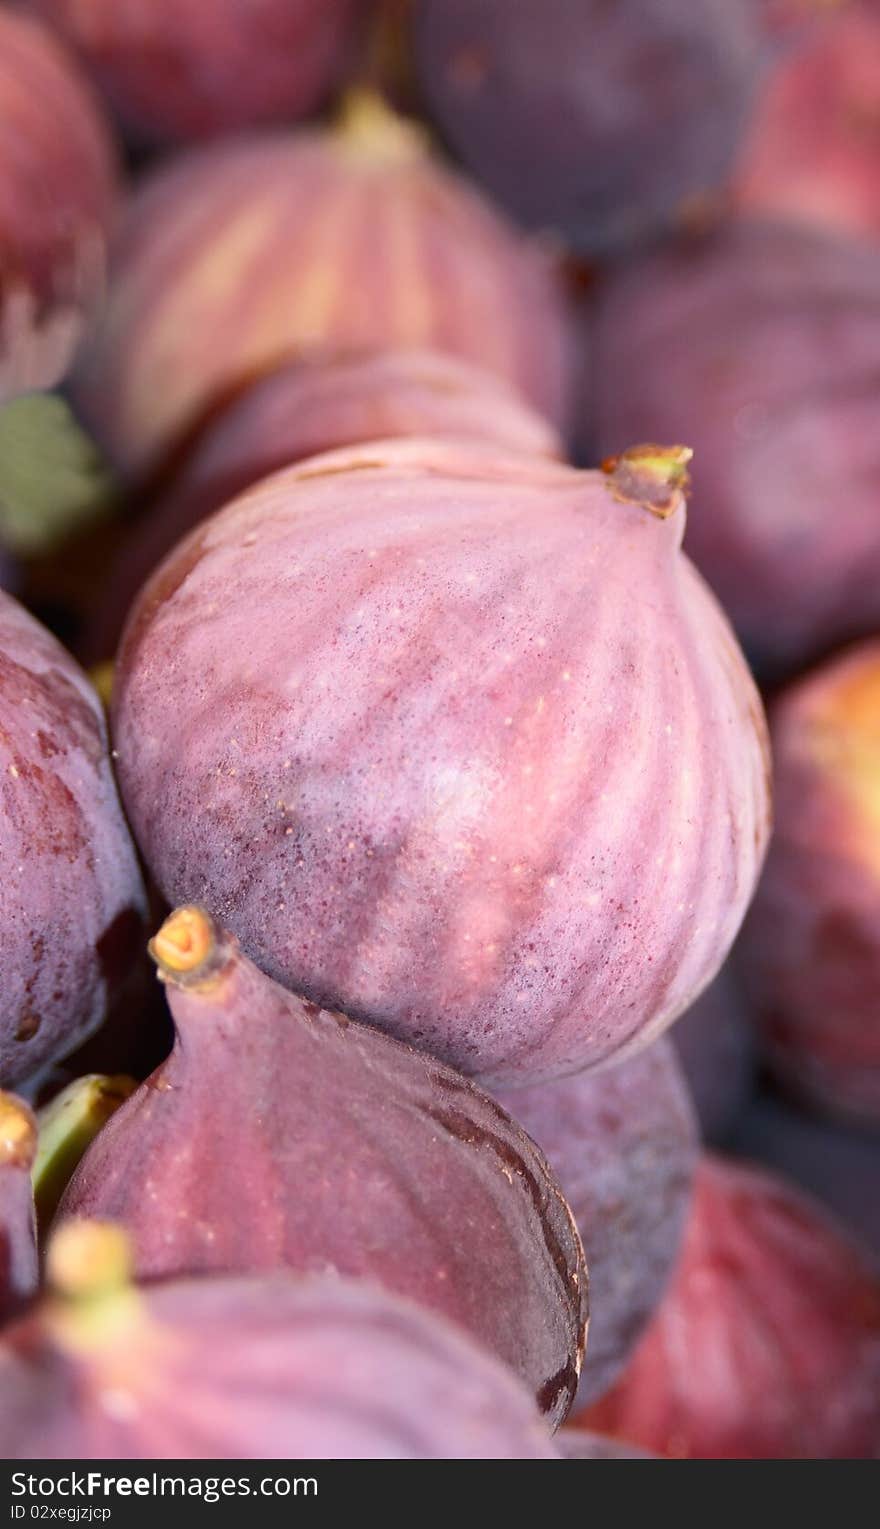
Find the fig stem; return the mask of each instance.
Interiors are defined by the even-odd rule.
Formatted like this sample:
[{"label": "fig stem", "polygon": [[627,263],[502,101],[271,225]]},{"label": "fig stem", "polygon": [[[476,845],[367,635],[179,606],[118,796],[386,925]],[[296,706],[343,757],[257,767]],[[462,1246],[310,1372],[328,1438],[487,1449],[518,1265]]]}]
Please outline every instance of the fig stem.
[{"label": "fig stem", "polygon": [[71,1220],[60,1227],[50,1240],[46,1261],[46,1276],[51,1293],[65,1304],[89,1303],[125,1290],[129,1287],[133,1268],[133,1258],[129,1239],[122,1227],[110,1222]]},{"label": "fig stem", "polygon": [[601,469],[608,479],[611,493],[617,501],[638,505],[661,519],[667,519],[685,502],[690,488],[688,465],[693,457],[693,450],[687,446],[677,445],[666,447],[654,444],[643,444],[629,448],[619,455],[602,461]]},{"label": "fig stem", "polygon": [[212,978],[225,966],[228,953],[228,941],[206,909],[194,904],[182,906],[171,913],[149,944],[147,949],[159,968],[160,979],[178,986],[190,987],[201,985]]},{"label": "fig stem", "polygon": [[0,1091],[0,1166],[20,1167],[28,1170],[32,1168],[37,1152],[38,1132],[36,1120],[30,1108],[15,1095]]},{"label": "fig stem", "polygon": [[376,90],[366,86],[354,86],[346,92],[337,116],[337,136],[345,147],[366,160],[381,165],[410,162],[421,158],[429,149],[429,135],[419,124],[395,111]]}]

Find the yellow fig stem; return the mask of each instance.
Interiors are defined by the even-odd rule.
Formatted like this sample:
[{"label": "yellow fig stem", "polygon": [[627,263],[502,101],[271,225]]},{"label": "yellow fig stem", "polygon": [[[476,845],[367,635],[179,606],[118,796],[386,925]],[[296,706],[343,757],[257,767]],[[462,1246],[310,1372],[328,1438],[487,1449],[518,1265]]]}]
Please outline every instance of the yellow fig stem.
[{"label": "yellow fig stem", "polygon": [[37,1151],[38,1131],[36,1119],[28,1106],[15,1095],[0,1090],[0,1166],[18,1167],[31,1170]]},{"label": "yellow fig stem", "polygon": [[690,487],[688,466],[693,456],[692,448],[681,445],[665,447],[653,443],[630,447],[618,456],[605,459],[600,468],[608,479],[608,487],[613,497],[621,502],[638,505],[661,519],[669,518],[686,500]]},{"label": "yellow fig stem", "polygon": [[192,988],[205,986],[213,982],[226,966],[234,943],[216,924],[208,911],[197,905],[184,905],[172,912],[149,944],[149,952],[159,968],[160,980],[182,987]]},{"label": "yellow fig stem", "polygon": [[141,1314],[142,1304],[133,1280],[133,1256],[130,1240],[123,1228],[115,1223],[75,1219],[63,1223],[51,1238],[47,1250],[45,1270],[48,1293],[46,1321],[57,1340],[70,1350],[90,1351],[107,1346],[117,1346]]},{"label": "yellow fig stem", "polygon": [[378,92],[368,87],[352,87],[344,96],[337,118],[337,140],[348,151],[368,162],[384,165],[418,160],[427,153],[431,144],[426,130],[419,124],[395,111]]}]

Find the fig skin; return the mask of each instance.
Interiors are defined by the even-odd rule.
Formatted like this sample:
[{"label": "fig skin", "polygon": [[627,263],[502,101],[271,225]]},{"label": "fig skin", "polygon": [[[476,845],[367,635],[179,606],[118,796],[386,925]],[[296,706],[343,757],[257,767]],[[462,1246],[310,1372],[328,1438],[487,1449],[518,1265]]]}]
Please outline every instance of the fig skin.
[{"label": "fig skin", "polygon": [[565,1427],[557,1434],[555,1442],[564,1459],[653,1459],[662,1458],[632,1448],[618,1441],[571,1427]]},{"label": "fig skin", "polygon": [[517,218],[529,226],[557,230],[582,253],[599,254],[653,236],[682,220],[722,190],[735,156],[759,74],[761,49],[752,0],[619,0],[612,6],[599,0],[435,0],[420,0],[414,19],[415,62],[429,112],[465,164]]},{"label": "fig skin", "polygon": [[168,902],[200,901],[237,935],[249,956],[284,985],[428,1050],[489,1085],[538,1082],[643,1046],[693,1000],[721,964],[753,890],[768,831],[767,761],[761,704],[722,613],[679,550],[685,513],[680,447],[658,452],[656,471],[637,454],[607,472],[585,472],[468,443],[398,441],[327,455],[267,479],[194,532],[159,569],[137,602],[120,649],[114,704],[119,780],[139,844]]},{"label": "fig skin", "polygon": [[0,1083],[24,1080],[71,1049],[99,1025],[115,992],[123,984],[141,936],[145,900],[136,858],[118,800],[109,757],[102,708],[82,672],[58,642],[10,596],[0,593],[0,969],[4,975],[0,1003]]},{"label": "fig skin", "polygon": [[589,1270],[591,1316],[588,1351],[578,1390],[578,1405],[584,1405],[605,1393],[618,1375],[657,1304],[676,1260],[686,1218],[697,1154],[697,1128],[694,1113],[672,1043],[663,1037],[646,1051],[620,1065],[498,1095],[499,1102],[544,1150],[577,1222]]},{"label": "fig skin", "polygon": [[825,1459],[876,1458],[880,1449],[880,1286],[860,1251],[812,1202],[773,1175],[708,1156],[698,1170],[690,1219],[677,1272],[656,1315],[620,1382],[607,1396],[576,1419],[588,1429],[618,1437],[674,1458],[723,1459]]},{"label": "fig skin", "polygon": [[823,1110],[880,1127],[880,643],[879,639],[858,645],[803,677],[778,697],[772,710],[778,816],[776,833],[737,957],[755,1009],[766,1056],[790,1088]]},{"label": "fig skin", "polygon": [[373,0],[200,0],[90,0],[85,8],[78,0],[25,0],[31,10],[55,27],[77,54],[108,101],[128,137],[137,145],[185,143],[264,124],[291,121],[318,107],[341,78],[352,58],[361,23]]},{"label": "fig skin", "polygon": [[427,350],[405,349],[327,355],[306,362],[292,361],[247,388],[213,419],[175,474],[171,486],[150,509],[141,530],[127,541],[91,634],[90,649],[101,656],[114,651],[127,614],[145,580],[186,533],[249,486],[273,472],[317,453],[373,440],[418,435],[487,439],[506,447],[545,456],[563,457],[563,444],[553,428],[512,393],[500,379],[459,358]]},{"label": "fig skin", "polygon": [[7,1321],[35,1292],[38,1282],[38,1268],[34,1203],[31,1181],[31,1173],[37,1150],[37,1123],[29,1107],[14,1095],[0,1091],[0,1323]]},{"label": "fig skin", "polygon": [[569,420],[572,354],[567,307],[555,261],[506,222],[476,189],[431,155],[420,129],[369,98],[355,97],[338,127],[249,136],[191,151],[155,171],[131,200],[112,251],[108,301],[78,365],[74,392],[82,417],[120,469],[135,475],[156,469],[206,417],[241,387],[285,361],[329,348],[421,346],[448,352],[498,375],[559,427]]},{"label": "fig skin", "polygon": [[452,1318],[521,1374],[554,1425],[566,1415],[577,1387],[587,1314],[587,1276],[575,1223],[541,1152],[488,1096],[435,1060],[292,995],[261,974],[200,909],[183,909],[170,916],[154,942],[178,1035],[171,1056],[116,1113],[88,1149],[66,1191],[58,1214],[119,1222],[131,1237],[138,1276],[257,1271],[286,1267],[305,1274],[331,1270],[372,1280]]},{"label": "fig skin", "polygon": [[102,291],[106,262],[106,242],[117,198],[116,167],[112,142],[92,95],[74,62],[45,26],[4,7],[0,12],[0,404],[26,391],[52,387],[63,378],[85,325]]},{"label": "fig skin", "polygon": [[725,1144],[746,1109],[757,1085],[757,1049],[753,1023],[734,965],[735,955],[724,966],[716,979],[676,1023],[671,1035],[698,1117],[703,1141],[715,1145]]},{"label": "fig skin", "polygon": [[180,1280],[137,1287],[101,1265],[112,1262],[112,1251],[89,1252],[94,1236],[114,1229],[77,1225],[76,1236],[88,1238],[86,1270],[76,1269],[68,1241],[60,1270],[57,1239],[49,1253],[50,1292],[40,1304],[0,1336],[0,1390],[15,1403],[0,1408],[0,1445],[7,1459],[555,1459],[559,1456],[526,1390],[509,1371],[453,1325],[384,1291],[330,1274],[306,1280],[280,1275]]},{"label": "fig skin", "polygon": [[876,525],[876,485],[880,462],[876,418],[880,395],[880,266],[873,248],[800,228],[742,223],[708,239],[679,243],[620,268],[599,294],[593,334],[595,427],[600,452],[616,451],[633,439],[675,439],[683,427],[694,450],[693,501],[686,547],[726,609],[747,651],[766,676],[779,677],[846,638],[869,634],[880,625],[880,545]]}]

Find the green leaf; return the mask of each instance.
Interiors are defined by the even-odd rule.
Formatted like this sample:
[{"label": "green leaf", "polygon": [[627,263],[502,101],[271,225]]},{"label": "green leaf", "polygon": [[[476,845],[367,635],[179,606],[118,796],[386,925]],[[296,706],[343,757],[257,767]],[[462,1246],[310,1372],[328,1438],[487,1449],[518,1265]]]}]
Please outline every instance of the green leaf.
[{"label": "green leaf", "polygon": [[33,556],[51,551],[80,529],[111,512],[118,492],[116,482],[97,448],[78,423],[66,402],[56,394],[30,394],[15,399],[0,408],[0,541],[22,557]]}]

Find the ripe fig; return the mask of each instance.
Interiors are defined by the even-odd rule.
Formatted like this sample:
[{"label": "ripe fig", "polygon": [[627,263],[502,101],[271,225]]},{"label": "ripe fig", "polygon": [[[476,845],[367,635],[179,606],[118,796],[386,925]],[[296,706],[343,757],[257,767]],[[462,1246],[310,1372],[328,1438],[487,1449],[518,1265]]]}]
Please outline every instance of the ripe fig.
[{"label": "ripe fig", "polygon": [[672,1039],[698,1115],[703,1141],[716,1144],[726,1141],[746,1107],[756,1086],[757,1050],[751,1016],[732,962],[728,961],[715,980],[677,1022],[672,1032]]},{"label": "ripe fig", "polygon": [[42,24],[4,7],[0,11],[0,402],[33,389],[52,387],[64,376],[85,324],[102,290],[106,259],[106,237],[116,201],[116,171],[110,139],[88,87],[71,59]]},{"label": "ripe fig", "polygon": [[114,705],[120,781],[140,845],[167,900],[208,905],[271,976],[322,1004],[383,1027],[490,1083],[525,1083],[575,1070],[646,1043],[694,999],[723,960],[753,889],[769,826],[762,708],[722,614],[681,552],[687,450],[637,449],[603,471],[587,472],[474,443],[391,441],[315,459],[266,480],[200,527],[164,563],[139,598],[121,646]]},{"label": "ripe fig", "polygon": [[483,438],[510,448],[550,456],[563,456],[563,445],[551,426],[515,396],[500,379],[461,359],[435,351],[405,350],[333,354],[306,362],[292,361],[249,387],[216,416],[176,473],[170,488],[151,509],[140,532],[127,542],[92,631],[91,646],[96,653],[114,652],[125,617],[145,579],[188,530],[268,473],[317,453],[372,440],[420,435]]},{"label": "ripe fig", "polygon": [[359,27],[373,0],[197,0],[88,0],[25,0],[31,9],[55,26],[89,70],[130,138],[137,144],[164,144],[206,138],[260,124],[291,121],[319,106],[340,79],[352,57]]},{"label": "ripe fig", "polygon": [[689,1223],[677,1272],[649,1329],[615,1389],[579,1417],[587,1428],[618,1437],[675,1458],[875,1458],[880,1450],[880,1286],[860,1252],[811,1202],[784,1183],[760,1171],[709,1157],[698,1170]]},{"label": "ripe fig", "polygon": [[601,451],[616,451],[634,438],[674,439],[683,428],[694,449],[694,502],[686,548],[719,596],[748,650],[767,673],[792,669],[838,640],[874,631],[880,623],[880,544],[875,507],[880,448],[875,426],[880,394],[880,264],[873,249],[795,228],[734,225],[716,237],[671,247],[628,265],[609,280],[600,298],[594,337],[596,426]]},{"label": "ripe fig", "polygon": [[70,1178],[89,1145],[115,1112],[136,1089],[137,1082],[130,1077],[92,1074],[78,1078],[64,1088],[40,1109],[38,1118],[39,1142],[32,1173],[35,1203],[41,1228],[48,1228]]},{"label": "ripe fig", "polygon": [[144,896],[135,855],[119,805],[108,754],[102,708],[85,677],[59,643],[10,596],[0,593],[0,966],[0,1082],[23,1080],[65,1053],[98,1026],[114,993],[120,988],[140,939]]},{"label": "ripe fig", "polygon": [[752,0],[573,0],[421,0],[415,12],[415,46],[418,72],[430,112],[462,160],[518,218],[530,225],[558,230],[582,252],[597,253],[653,234],[677,222],[723,187],[745,124],[762,57]]},{"label": "ripe fig", "polygon": [[834,1113],[880,1124],[880,641],[863,643],[812,672],[779,695],[772,714],[779,809],[776,834],[738,956],[746,985],[755,1005],[768,1058],[784,1079],[800,1094]]},{"label": "ripe fig", "polygon": [[785,217],[859,235],[880,236],[880,12],[874,5],[849,3],[830,8],[824,25],[807,32],[799,46],[781,56],[763,90],[743,150],[733,190],[735,208],[746,213]]},{"label": "ripe fig", "polygon": [[557,1434],[555,1442],[564,1459],[652,1459],[661,1458],[630,1447],[622,1442],[577,1428],[565,1427]]},{"label": "ripe fig", "polygon": [[586,1272],[574,1221],[540,1151],[492,1100],[440,1063],[286,992],[259,972],[201,909],[183,907],[170,916],[152,943],[178,1030],[172,1055],[113,1117],[86,1153],[63,1198],[60,1214],[119,1221],[131,1235],[138,1274],[143,1277],[208,1271],[247,1272],[285,1267],[308,1273],[330,1270],[372,1279],[459,1322],[521,1374],[554,1424],[566,1415],[577,1385],[587,1310]]},{"label": "ripe fig", "polygon": [[385,1292],[332,1274],[306,1280],[278,1274],[263,1277],[194,1279],[135,1286],[128,1275],[126,1240],[118,1228],[78,1222],[59,1231],[48,1249],[48,1295],[0,1338],[0,1447],[6,1459],[553,1459],[559,1457],[527,1392],[511,1373],[451,1324]]},{"label": "ripe fig", "polygon": [[337,128],[238,138],[181,156],[156,171],[132,200],[112,253],[109,296],[102,318],[82,356],[74,391],[85,420],[119,466],[134,474],[154,467],[232,393],[282,362],[324,348],[427,346],[476,362],[501,377],[558,425],[568,420],[570,355],[567,319],[557,271],[545,251],[533,248],[475,190],[430,155],[420,130],[371,98],[358,96]]},{"label": "ripe fig", "polygon": [[685,1222],[697,1152],[697,1130],[693,1111],[672,1044],[663,1038],[646,1051],[615,1067],[579,1074],[530,1088],[511,1089],[498,1095],[499,1101],[545,1152],[578,1224],[589,1271],[591,1319],[588,1352],[578,1391],[578,1403],[585,1404],[608,1391],[658,1303],[677,1256]]},{"label": "ripe fig", "polygon": [[35,1218],[31,1174],[37,1148],[37,1124],[31,1111],[23,1101],[8,1093],[0,1091],[0,1322],[5,1322],[36,1290],[38,1282]]}]

